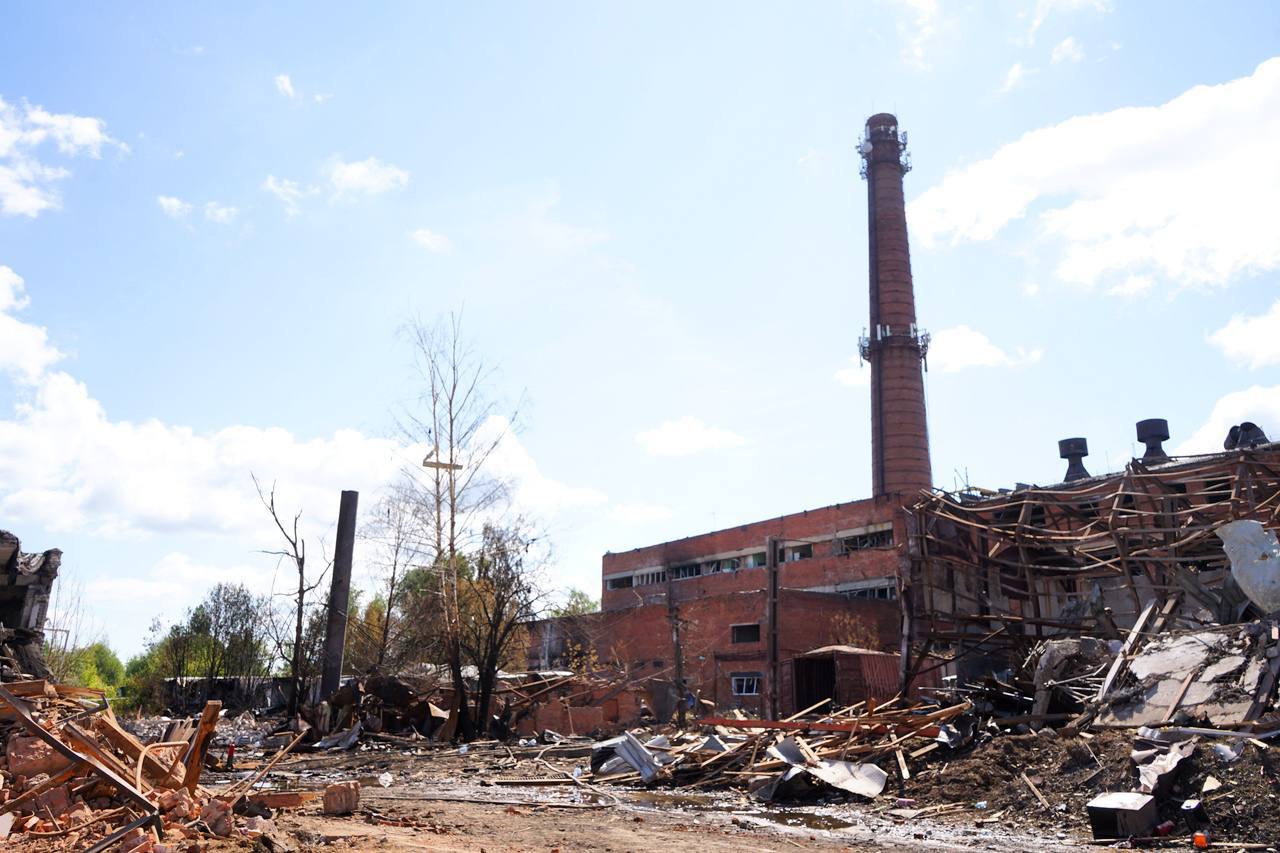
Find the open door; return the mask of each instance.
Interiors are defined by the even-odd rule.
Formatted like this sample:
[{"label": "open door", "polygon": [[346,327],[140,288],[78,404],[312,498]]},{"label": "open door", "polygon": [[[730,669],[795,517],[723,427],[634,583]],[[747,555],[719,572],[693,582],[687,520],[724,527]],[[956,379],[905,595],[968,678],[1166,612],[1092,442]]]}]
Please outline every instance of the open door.
[{"label": "open door", "polygon": [[795,708],[797,712],[810,707],[824,699],[831,699],[835,705],[835,664],[834,657],[816,657],[812,658],[794,658],[793,663],[795,694]]}]

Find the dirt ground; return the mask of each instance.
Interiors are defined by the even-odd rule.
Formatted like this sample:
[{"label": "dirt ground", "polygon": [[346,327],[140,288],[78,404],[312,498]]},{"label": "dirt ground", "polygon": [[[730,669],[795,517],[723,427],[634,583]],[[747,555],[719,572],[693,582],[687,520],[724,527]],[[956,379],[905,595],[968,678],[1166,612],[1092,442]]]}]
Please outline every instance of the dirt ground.
[{"label": "dirt ground", "polygon": [[[319,790],[333,781],[357,780],[362,784],[360,808],[350,817],[324,816],[318,801],[277,812],[262,838],[200,841],[208,851],[483,851],[490,853],[687,850],[733,853],[753,851],[889,849],[906,850],[1078,851],[1092,846],[1084,804],[1099,792],[1133,789],[1132,732],[1105,732],[1088,739],[1045,735],[1008,735],[957,751],[937,750],[903,782],[892,769],[888,788],[877,800],[854,802],[844,794],[804,805],[761,804],[740,790],[641,788],[603,782],[584,787],[568,778],[575,770],[587,774],[590,745],[565,748],[472,746],[462,755],[454,748],[363,743],[354,751],[289,756],[266,778],[267,790]],[[1208,776],[1223,784],[1204,798],[1219,841],[1273,843],[1280,838],[1280,757],[1271,750],[1248,744],[1237,759],[1227,763],[1204,741],[1187,762],[1164,812],[1175,812],[1183,798],[1198,794]],[[260,758],[250,753],[234,773],[205,772],[201,784],[213,791],[249,774]],[[1050,803],[1046,810],[1020,777],[1024,771]],[[46,842],[24,848],[38,851],[75,849]],[[1188,849],[1181,827],[1170,840]],[[533,784],[551,778],[563,784]]]},{"label": "dirt ground", "polygon": [[[317,803],[277,813],[270,841],[259,842],[259,849],[408,851],[417,850],[511,852],[521,851],[651,851],[659,848],[707,851],[855,850],[867,848],[957,850],[976,848],[1000,851],[1080,849],[1080,838],[1022,834],[998,825],[896,818],[888,813],[898,799],[890,794],[873,804],[833,801],[791,806],[762,805],[738,791],[648,790],[601,784],[593,791],[570,785],[494,784],[498,780],[556,776],[588,764],[588,757],[558,758],[548,765],[536,760],[542,749],[494,747],[473,748],[465,755],[433,747],[410,751],[367,749],[350,753],[299,756],[282,763],[272,779],[277,788],[315,789],[335,780],[356,779],[363,783],[360,812],[347,818],[324,817]],[[219,849],[243,847],[225,842]]]}]

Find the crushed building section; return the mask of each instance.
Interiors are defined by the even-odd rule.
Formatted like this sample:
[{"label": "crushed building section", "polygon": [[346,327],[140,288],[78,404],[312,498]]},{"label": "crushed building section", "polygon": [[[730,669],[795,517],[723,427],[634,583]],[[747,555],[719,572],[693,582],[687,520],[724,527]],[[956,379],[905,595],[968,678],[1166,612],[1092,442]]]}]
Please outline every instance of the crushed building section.
[{"label": "crushed building section", "polygon": [[61,564],[62,551],[53,549],[38,553],[23,553],[18,537],[8,531],[0,530],[0,656],[0,676],[5,680],[16,680],[26,676],[44,678],[49,674],[42,657],[43,631],[53,586]]},{"label": "crushed building section", "polygon": [[1217,454],[1152,462],[1134,459],[1121,474],[1080,478],[1047,488],[1025,487],[1001,494],[935,493],[913,507],[909,567],[904,579],[903,611],[907,635],[917,652],[910,664],[916,670],[938,664],[925,661],[928,656],[941,657],[962,681],[1019,662],[1039,640],[1086,635],[1121,641],[1141,619],[1141,634],[1236,623],[1265,615],[1233,578],[1231,562],[1216,531],[1243,518],[1274,526],[1280,499],[1280,446],[1270,443]]}]

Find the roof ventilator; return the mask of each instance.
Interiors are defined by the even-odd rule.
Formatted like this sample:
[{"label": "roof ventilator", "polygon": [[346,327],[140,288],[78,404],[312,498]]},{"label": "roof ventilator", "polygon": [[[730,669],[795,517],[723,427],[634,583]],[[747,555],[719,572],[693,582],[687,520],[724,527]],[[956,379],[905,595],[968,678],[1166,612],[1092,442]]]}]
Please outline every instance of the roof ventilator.
[{"label": "roof ventilator", "polygon": [[1081,437],[1061,439],[1058,443],[1060,458],[1068,460],[1068,465],[1063,482],[1069,482],[1085,478],[1090,476],[1083,464],[1082,459],[1088,455],[1087,439]]},{"label": "roof ventilator", "polygon": [[1160,464],[1171,460],[1163,448],[1162,443],[1170,438],[1167,420],[1155,418],[1139,421],[1136,425],[1137,440],[1145,444],[1146,450],[1142,457],[1142,462],[1147,465]]}]

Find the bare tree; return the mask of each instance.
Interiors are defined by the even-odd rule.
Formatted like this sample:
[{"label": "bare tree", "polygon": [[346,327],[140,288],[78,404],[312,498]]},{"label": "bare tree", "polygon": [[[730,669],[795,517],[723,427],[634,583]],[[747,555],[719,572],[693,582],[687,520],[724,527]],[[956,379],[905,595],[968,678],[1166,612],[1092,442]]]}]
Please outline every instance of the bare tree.
[{"label": "bare tree", "polygon": [[[50,605],[44,626],[43,663],[54,680],[60,682],[68,681],[81,664],[86,647],[102,638],[103,632],[101,628],[85,610],[83,584],[79,578],[63,577],[53,588]],[[32,673],[43,677],[46,673]]]},{"label": "bare tree", "polygon": [[455,314],[433,326],[416,321],[408,330],[422,387],[415,406],[404,414],[400,425],[407,439],[429,448],[422,469],[409,470],[428,523],[427,537],[433,570],[438,571],[443,652],[457,698],[458,732],[463,739],[472,739],[475,733],[466,700],[459,600],[459,585],[465,552],[479,550],[485,518],[501,511],[508,503],[508,485],[487,466],[517,416],[518,407],[504,416],[487,392],[494,372],[463,338],[460,315]]},{"label": "bare tree", "polygon": [[[366,609],[366,617],[361,624],[361,629],[372,629],[372,666],[380,670],[389,663],[401,664],[399,652],[406,576],[415,567],[427,562],[430,545],[427,534],[432,521],[426,515],[414,481],[406,477],[390,489],[374,507],[361,532],[362,537],[374,546],[370,561],[381,573],[381,624],[368,625],[368,612],[378,604],[375,600]],[[387,661],[390,653],[394,660]]]},{"label": "bare tree", "polygon": [[283,522],[276,506],[275,485],[265,492],[255,475],[251,474],[260,500],[270,515],[285,544],[281,549],[261,552],[276,556],[280,562],[290,562],[296,573],[296,588],[284,595],[292,600],[287,622],[292,629],[292,638],[287,635],[285,625],[277,624],[275,619],[269,621],[271,638],[278,656],[288,662],[289,677],[292,685],[288,708],[290,715],[296,714],[301,704],[305,683],[312,673],[308,652],[314,643],[308,642],[308,595],[322,585],[327,571],[327,566],[314,581],[308,582],[306,570],[306,542],[299,532],[301,510],[294,515],[289,526]]}]

